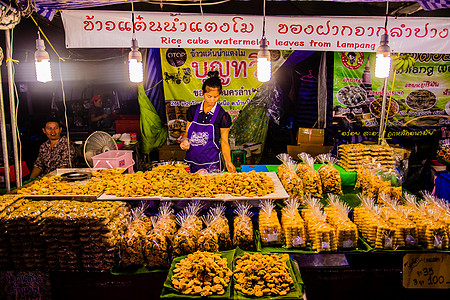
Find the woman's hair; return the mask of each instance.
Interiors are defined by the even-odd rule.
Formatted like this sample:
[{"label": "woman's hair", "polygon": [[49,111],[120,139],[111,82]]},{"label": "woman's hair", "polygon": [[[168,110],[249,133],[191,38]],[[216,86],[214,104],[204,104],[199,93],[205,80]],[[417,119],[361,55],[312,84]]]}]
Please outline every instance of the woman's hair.
[{"label": "woman's hair", "polygon": [[222,91],[222,84],[219,76],[219,72],[217,71],[209,71],[207,75],[208,75],[208,79],[205,80],[203,84],[202,89],[203,93],[206,93],[206,87],[214,88],[218,88],[220,94]]}]

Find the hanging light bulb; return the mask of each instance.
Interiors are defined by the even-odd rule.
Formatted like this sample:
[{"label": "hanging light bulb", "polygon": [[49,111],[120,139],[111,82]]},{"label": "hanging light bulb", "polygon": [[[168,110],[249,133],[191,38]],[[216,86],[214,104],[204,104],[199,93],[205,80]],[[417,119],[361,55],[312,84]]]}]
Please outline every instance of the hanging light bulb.
[{"label": "hanging light bulb", "polygon": [[260,82],[266,82],[270,80],[271,78],[271,68],[270,53],[268,49],[267,48],[267,41],[265,37],[264,36],[261,40],[261,44],[260,49],[258,52],[257,61],[257,77]]},{"label": "hanging light bulb", "polygon": [[129,54],[129,77],[131,82],[133,82],[138,83],[143,81],[143,70],[142,55],[140,51],[139,52],[138,43],[137,41],[134,37],[132,40],[131,50]]},{"label": "hanging light bulb", "polygon": [[45,83],[45,82],[52,81],[51,69],[49,55],[47,51],[45,51],[45,47],[44,40],[41,39],[39,32],[38,33],[38,39],[36,40],[36,44],[35,61],[36,77],[37,81]]},{"label": "hanging light bulb", "polygon": [[381,38],[380,45],[377,50],[376,55],[375,72],[375,76],[379,78],[385,78],[389,77],[390,73],[391,61],[390,52],[390,48],[388,44],[388,36],[385,32],[385,34],[382,34]]},{"label": "hanging light bulb", "polygon": [[260,82],[268,82],[271,78],[271,68],[270,53],[267,47],[267,41],[265,35],[265,12],[266,0],[263,0],[263,20],[262,37],[260,45],[260,49],[257,56],[257,77]]}]

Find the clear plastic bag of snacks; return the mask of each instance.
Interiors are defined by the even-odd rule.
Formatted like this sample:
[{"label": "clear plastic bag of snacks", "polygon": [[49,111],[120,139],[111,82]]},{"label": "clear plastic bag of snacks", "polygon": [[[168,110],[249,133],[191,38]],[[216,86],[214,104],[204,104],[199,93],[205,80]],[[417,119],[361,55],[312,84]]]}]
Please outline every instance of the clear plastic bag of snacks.
[{"label": "clear plastic bag of snacks", "polygon": [[299,213],[298,208],[300,204],[299,200],[295,197],[290,197],[284,201],[285,206],[282,210],[281,220],[284,245],[285,248],[291,248],[304,247],[306,244],[306,239],[305,226],[304,222]]},{"label": "clear plastic bag of snacks", "polygon": [[280,223],[278,219],[277,213],[274,208],[275,205],[273,200],[260,200],[260,209],[258,219],[259,231],[261,239],[261,246],[277,245],[281,245],[281,235],[282,235]]},{"label": "clear plastic bag of snacks", "polygon": [[184,210],[177,214],[176,221],[180,226],[174,238],[173,244],[174,256],[180,256],[195,252],[198,237],[203,227],[202,221],[198,215],[202,207],[201,203],[197,201],[188,204]]},{"label": "clear plastic bag of snacks", "polygon": [[322,184],[320,176],[318,171],[314,169],[314,159],[309,154],[305,153],[301,153],[297,156],[303,161],[297,167],[297,174],[300,178],[302,182],[303,186],[303,190],[305,195],[310,194],[315,197],[322,198]]},{"label": "clear plastic bag of snacks", "polygon": [[320,154],[315,158],[322,164],[318,170],[322,184],[322,192],[325,193],[342,194],[341,183],[341,177],[339,171],[333,166],[337,163],[337,158],[332,157],[331,154]]},{"label": "clear plastic bag of snacks", "polygon": [[225,216],[225,206],[222,204],[220,204],[215,206],[210,209],[211,214],[214,216],[214,221],[211,225],[211,228],[217,233],[218,237],[219,250],[223,250],[230,249],[232,246],[231,240],[230,231],[228,220]]},{"label": "clear plastic bag of snacks", "polygon": [[157,224],[157,220],[159,217],[154,216],[151,218],[154,225],[154,229],[148,234],[144,243],[144,255],[146,263],[148,267],[170,267],[171,250],[170,243],[166,232],[163,228],[158,228]]},{"label": "clear plastic bag of snacks", "polygon": [[219,252],[219,238],[217,233],[211,225],[215,222],[217,217],[210,213],[205,214],[202,218],[205,224],[206,228],[201,231],[197,240],[197,251]]},{"label": "clear plastic bag of snacks", "polygon": [[142,207],[138,207],[131,211],[131,215],[127,221],[127,229],[119,244],[119,248],[120,264],[125,266],[132,265],[145,265],[144,257],[143,248],[147,233],[147,227],[142,220],[144,213]]},{"label": "clear plastic bag of snacks", "polygon": [[297,164],[287,153],[283,153],[276,156],[282,163],[277,170],[277,174],[283,186],[287,193],[291,196],[299,196],[299,197],[303,196],[303,186],[302,182],[300,178],[296,172],[296,168]]},{"label": "clear plastic bag of snacks", "polygon": [[253,224],[251,218],[254,214],[250,211],[251,205],[245,202],[236,202],[237,207],[234,211],[235,215],[233,222],[234,227],[233,236],[233,245],[242,249],[249,251],[254,250],[255,246],[255,243],[253,229]]}]

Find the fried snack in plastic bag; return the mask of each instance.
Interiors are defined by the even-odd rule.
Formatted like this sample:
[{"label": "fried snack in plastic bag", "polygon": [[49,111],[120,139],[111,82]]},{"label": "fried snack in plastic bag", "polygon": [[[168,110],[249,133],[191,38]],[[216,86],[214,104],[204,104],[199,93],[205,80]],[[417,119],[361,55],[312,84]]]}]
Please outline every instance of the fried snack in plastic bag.
[{"label": "fried snack in plastic bag", "polygon": [[165,236],[169,239],[170,243],[172,244],[175,235],[177,231],[177,226],[173,209],[171,207],[172,203],[168,201],[163,201],[158,209],[159,213],[158,212],[158,216],[155,226],[154,224],[154,228],[163,230]]},{"label": "fried snack in plastic bag", "polygon": [[327,222],[334,228],[336,233],[337,247],[339,249],[345,249],[354,248],[357,246],[358,236],[358,230],[356,225],[348,218],[348,214],[350,210],[350,207],[339,199],[339,196],[334,194],[328,194],[329,205],[324,208],[325,213],[326,211]]},{"label": "fried snack in plastic bag", "polygon": [[305,224],[298,211],[298,208],[300,204],[299,200],[295,197],[290,197],[284,201],[285,205],[282,211],[281,222],[282,226],[282,230],[284,242],[284,247],[288,248],[305,247],[306,242]]},{"label": "fried snack in plastic bag", "polygon": [[176,216],[176,222],[180,225],[180,229],[177,232],[174,238],[173,244],[174,256],[180,256],[195,252],[196,250],[196,245],[198,237],[203,227],[202,220],[197,216],[202,207],[201,203],[197,201],[188,203],[185,209]]},{"label": "fried snack in plastic bag", "polygon": [[196,253],[190,254],[175,265],[173,272],[172,283],[174,287],[186,295],[198,295],[204,297],[215,294],[222,295],[224,294],[230,282],[233,272],[228,268],[227,259],[222,257],[218,254],[197,251]]},{"label": "fried snack in plastic bag", "polygon": [[148,267],[170,267],[170,242],[166,233],[162,228],[157,228],[157,219],[160,217],[153,216],[151,219],[154,225],[154,229],[147,235],[144,244],[144,255],[146,263]]},{"label": "fried snack in plastic bag", "polygon": [[209,213],[202,217],[205,224],[206,228],[201,231],[198,237],[197,242],[197,250],[200,251],[219,252],[219,238],[217,233],[211,225],[215,222],[217,217],[209,212]]},{"label": "fried snack in plastic bag", "polygon": [[305,195],[310,194],[315,197],[322,198],[322,184],[319,172],[314,169],[314,160],[311,156],[306,153],[301,153],[297,156],[304,162],[297,166],[297,174],[300,178],[302,182],[303,186],[304,193]]},{"label": "fried snack in plastic bag", "polygon": [[413,247],[418,245],[418,239],[417,228],[416,224],[409,219],[409,211],[403,206],[398,204],[396,200],[390,199],[389,195],[379,195],[383,200],[384,205],[382,208],[382,214],[384,218],[389,224],[395,228],[395,234],[396,244],[400,247]]},{"label": "fried snack in plastic bag", "polygon": [[375,204],[375,200],[374,199],[362,194],[358,194],[358,196],[361,200],[361,204],[357,207],[354,208],[354,221],[358,228],[370,246],[381,249],[396,249],[395,228],[392,226],[382,217],[381,208]]},{"label": "fried snack in plastic bag", "polygon": [[225,207],[222,203],[218,205],[211,208],[211,214],[215,217],[214,221],[211,225],[211,228],[217,233],[218,237],[219,250],[223,250],[231,248],[232,244],[231,240],[230,231],[228,220],[225,216]]},{"label": "fried snack in plastic bag", "polygon": [[337,251],[337,244],[335,231],[333,227],[326,222],[326,213],[321,211],[321,205],[319,201],[315,198],[310,195],[307,195],[305,200],[307,208],[302,210],[302,217],[304,218],[307,230],[308,239],[311,242],[312,248],[318,252],[333,251]]},{"label": "fried snack in plastic bag", "polygon": [[332,157],[330,153],[328,154],[320,154],[315,158],[322,164],[318,170],[319,174],[322,184],[322,192],[325,193],[342,194],[340,173],[334,166],[337,162],[337,158]]},{"label": "fried snack in plastic bag", "polygon": [[272,296],[277,297],[287,295],[290,290],[294,282],[290,275],[289,270],[286,263],[289,258],[288,254],[266,254],[256,253],[252,254],[246,253],[243,255],[235,259],[236,265],[233,276],[235,280],[235,289],[238,290],[246,295],[258,297],[267,296]]},{"label": "fried snack in plastic bag", "polygon": [[132,210],[131,215],[127,222],[127,230],[125,234],[122,238],[120,242],[119,248],[120,252],[120,260],[121,264],[126,265],[145,265],[143,249],[144,244],[147,234],[146,227],[144,223],[141,219],[144,215],[142,208],[139,207]]},{"label": "fried snack in plastic bag", "polygon": [[258,228],[260,233],[261,241],[262,246],[276,245],[281,244],[281,238],[282,234],[281,227],[280,223],[278,219],[277,213],[274,209],[275,205],[273,200],[260,200],[260,209],[258,219]]},{"label": "fried snack in plastic bag", "polygon": [[299,197],[303,196],[303,185],[301,180],[296,173],[296,164],[294,160],[286,153],[283,153],[276,156],[282,163],[277,170],[277,174],[284,188],[289,195],[294,196],[299,196]]},{"label": "fried snack in plastic bag", "polygon": [[249,251],[254,250],[255,246],[255,242],[253,232],[253,224],[251,218],[254,214],[250,210],[251,206],[247,203],[237,201],[237,207],[234,211],[235,215],[233,222],[234,227],[233,238],[233,245],[242,249]]}]

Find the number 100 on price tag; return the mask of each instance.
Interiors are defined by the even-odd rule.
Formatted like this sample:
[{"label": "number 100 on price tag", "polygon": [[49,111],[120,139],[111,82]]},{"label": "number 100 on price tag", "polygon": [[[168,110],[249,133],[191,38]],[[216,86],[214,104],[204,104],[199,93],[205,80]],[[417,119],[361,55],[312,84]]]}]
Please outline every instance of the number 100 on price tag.
[{"label": "number 100 on price tag", "polygon": [[403,258],[403,286],[406,288],[423,288],[450,289],[450,253],[417,253],[415,254],[406,254]]}]

